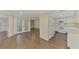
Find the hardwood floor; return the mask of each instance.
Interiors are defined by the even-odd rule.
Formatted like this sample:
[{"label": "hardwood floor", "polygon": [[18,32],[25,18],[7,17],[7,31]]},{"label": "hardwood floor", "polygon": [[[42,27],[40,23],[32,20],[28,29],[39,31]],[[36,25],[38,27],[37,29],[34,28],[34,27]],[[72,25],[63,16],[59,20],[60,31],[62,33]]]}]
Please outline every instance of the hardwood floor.
[{"label": "hardwood floor", "polygon": [[[48,41],[46,41],[40,38],[39,35],[39,30],[37,29],[31,29],[31,32],[21,33],[23,34],[18,34],[9,38],[7,38],[7,35],[5,31],[2,36],[2,33],[0,33],[0,42],[1,40],[0,44],[0,48],[3,49],[47,49],[45,48],[50,49],[62,49],[66,48],[67,44],[66,45],[67,41],[66,42],[67,38],[67,34],[57,33],[55,33],[55,35],[53,39]],[[2,39],[3,37],[4,39]],[[4,36],[4,34],[5,34],[5,35]],[[4,37],[5,37],[6,38],[4,38]]]},{"label": "hardwood floor", "polygon": [[0,32],[0,44],[5,40],[7,39],[7,31],[2,31],[4,32]]}]

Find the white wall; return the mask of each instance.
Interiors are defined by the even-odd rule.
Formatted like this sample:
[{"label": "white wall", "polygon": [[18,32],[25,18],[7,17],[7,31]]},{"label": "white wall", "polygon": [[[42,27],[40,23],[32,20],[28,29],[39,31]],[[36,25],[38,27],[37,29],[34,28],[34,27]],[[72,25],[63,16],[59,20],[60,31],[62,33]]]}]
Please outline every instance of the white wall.
[{"label": "white wall", "polygon": [[[50,27],[56,26],[55,27],[59,26],[59,21],[64,21],[64,27],[75,27],[75,23],[76,19],[75,21],[74,17],[65,17],[61,18],[54,18],[50,19],[49,26]],[[53,24],[53,22],[54,22],[54,23]]]},{"label": "white wall", "polygon": [[8,27],[8,19],[6,18],[0,18],[0,31],[7,31]]},{"label": "white wall", "polygon": [[64,27],[71,27],[72,26],[73,28],[74,24],[74,20],[73,17],[66,17],[62,18],[58,18],[54,20],[56,20],[56,24],[60,23],[58,22],[60,21],[64,21]]},{"label": "white wall", "polygon": [[15,34],[15,32],[14,27],[15,29],[14,25],[15,25],[14,21],[14,17],[13,16],[9,16],[8,23],[8,36],[11,36]]},{"label": "white wall", "polygon": [[55,33],[56,22],[55,24],[56,20],[49,16],[48,21],[48,35],[50,40],[54,35]]},{"label": "white wall", "polygon": [[77,11],[79,10],[75,11],[74,17],[74,21],[75,23],[79,23],[79,11]]},{"label": "white wall", "polygon": [[75,25],[75,27],[79,27],[79,10],[75,11],[74,17],[73,17]]},{"label": "white wall", "polygon": [[46,13],[41,15],[40,16],[40,37],[46,40],[50,40],[48,38],[48,14]]}]

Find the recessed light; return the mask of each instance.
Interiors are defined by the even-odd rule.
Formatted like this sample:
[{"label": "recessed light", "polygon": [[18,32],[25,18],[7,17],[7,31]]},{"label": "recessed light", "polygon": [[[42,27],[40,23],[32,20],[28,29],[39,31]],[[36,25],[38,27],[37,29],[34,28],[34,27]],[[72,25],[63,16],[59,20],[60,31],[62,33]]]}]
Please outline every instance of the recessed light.
[{"label": "recessed light", "polygon": [[20,15],[23,15],[23,12],[20,12]]}]

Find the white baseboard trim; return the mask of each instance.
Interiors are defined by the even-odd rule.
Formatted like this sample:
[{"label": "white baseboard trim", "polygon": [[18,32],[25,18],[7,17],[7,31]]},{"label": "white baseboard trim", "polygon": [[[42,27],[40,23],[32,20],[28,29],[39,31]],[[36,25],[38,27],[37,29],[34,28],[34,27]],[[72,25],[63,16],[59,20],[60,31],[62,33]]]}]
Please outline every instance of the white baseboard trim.
[{"label": "white baseboard trim", "polygon": [[16,34],[9,34],[8,37],[14,36]]},{"label": "white baseboard trim", "polygon": [[47,41],[49,41],[49,39],[45,37],[41,36],[39,37]]}]

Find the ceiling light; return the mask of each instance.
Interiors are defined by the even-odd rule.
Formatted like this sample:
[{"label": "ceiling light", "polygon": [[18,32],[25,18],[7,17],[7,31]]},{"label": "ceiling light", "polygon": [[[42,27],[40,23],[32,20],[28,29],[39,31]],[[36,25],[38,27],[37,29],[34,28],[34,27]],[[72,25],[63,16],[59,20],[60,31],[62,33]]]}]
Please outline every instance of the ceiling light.
[{"label": "ceiling light", "polygon": [[20,15],[23,15],[23,12],[20,12]]}]

